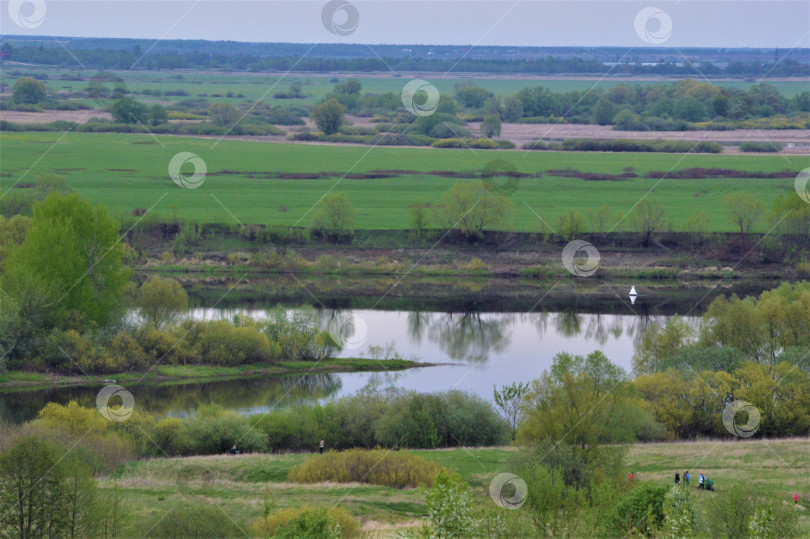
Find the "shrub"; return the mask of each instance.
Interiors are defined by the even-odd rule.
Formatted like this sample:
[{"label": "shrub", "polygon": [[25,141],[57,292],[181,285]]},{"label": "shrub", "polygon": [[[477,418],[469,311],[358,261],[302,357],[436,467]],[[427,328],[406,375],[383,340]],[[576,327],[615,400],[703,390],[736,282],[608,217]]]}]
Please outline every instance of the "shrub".
[{"label": "shrub", "polygon": [[[299,508],[288,508],[279,510],[267,516],[256,519],[251,526],[251,532],[258,537],[322,537],[322,535],[312,535],[313,531],[317,529],[331,531],[335,537],[349,538],[360,536],[360,522],[346,510],[340,507],[320,508],[306,505]],[[299,533],[296,535],[289,535],[294,531]]]},{"label": "shrub", "polygon": [[175,435],[172,444],[178,455],[207,455],[224,454],[236,443],[243,452],[261,452],[267,450],[267,440],[263,435],[252,428],[247,417],[241,416],[231,412],[227,412],[215,405],[199,406],[194,417],[187,420],[179,427],[175,424],[161,422],[159,432],[161,436]]},{"label": "shrub", "polygon": [[664,500],[668,491],[667,487],[661,486],[648,482],[643,482],[623,496],[615,506],[608,520],[608,527],[606,534],[612,537],[621,537],[638,534],[649,536],[661,526],[664,517],[663,510]]},{"label": "shrub", "polygon": [[147,537],[174,539],[178,537],[235,538],[241,538],[245,535],[242,529],[221,508],[203,503],[195,502],[193,503],[183,503],[169,510],[161,511],[143,523],[142,536]]},{"label": "shrub", "polygon": [[212,321],[200,321],[191,323],[188,338],[189,342],[195,343],[195,348],[202,363],[220,365],[237,365],[245,363],[266,362],[272,361],[278,357],[280,349],[275,343],[271,344],[268,336],[251,327],[236,327],[229,322],[218,320]]},{"label": "shrub", "polygon": [[288,473],[288,481],[300,483],[332,482],[343,483],[356,482],[387,486],[394,488],[404,488],[431,485],[439,473],[440,467],[435,463],[411,454],[378,450],[353,449],[343,452],[330,452],[312,457],[302,464],[291,469]]},{"label": "shrub", "polygon": [[773,153],[781,151],[783,149],[784,145],[776,143],[764,142],[742,142],[739,147],[742,152],[754,152]]},{"label": "shrub", "polygon": [[462,482],[457,475],[452,475],[442,471],[436,478],[433,487],[425,491],[424,495],[428,517],[434,528],[431,537],[454,538],[472,537],[477,535],[477,522],[473,514],[472,500],[466,484]]}]

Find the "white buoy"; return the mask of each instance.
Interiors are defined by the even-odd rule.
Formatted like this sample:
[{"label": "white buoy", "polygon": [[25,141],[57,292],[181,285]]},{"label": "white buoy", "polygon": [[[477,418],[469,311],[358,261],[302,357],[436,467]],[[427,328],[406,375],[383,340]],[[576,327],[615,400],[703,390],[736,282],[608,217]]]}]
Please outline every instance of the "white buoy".
[{"label": "white buoy", "polygon": [[634,286],[632,286],[629,295],[632,296],[636,296],[638,295]]}]

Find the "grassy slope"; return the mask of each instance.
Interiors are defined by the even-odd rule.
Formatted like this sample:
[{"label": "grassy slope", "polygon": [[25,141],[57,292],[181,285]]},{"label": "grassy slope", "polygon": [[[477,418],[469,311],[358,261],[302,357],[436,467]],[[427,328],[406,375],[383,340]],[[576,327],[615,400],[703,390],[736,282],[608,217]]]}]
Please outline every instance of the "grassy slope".
[{"label": "grassy slope", "polygon": [[[410,206],[419,201],[436,202],[456,181],[478,181],[478,173],[493,159],[507,159],[523,172],[571,168],[582,171],[616,173],[631,165],[638,174],[691,167],[716,167],[755,171],[801,170],[810,164],[808,157],[715,155],[513,152],[279,144],[225,140],[214,146],[215,140],[183,137],[159,137],[160,144],[146,135],[31,133],[2,133],[0,141],[4,150],[0,194],[16,183],[32,182],[39,173],[54,172],[64,176],[82,196],[102,202],[118,214],[131,217],[134,208],[150,208],[167,218],[174,214],[203,222],[280,224],[310,226],[313,207],[327,191],[348,193],[356,210],[356,226],[360,229],[404,229],[410,227]],[[635,180],[616,182],[599,182],[551,177],[522,180],[512,197],[513,211],[503,229],[549,232],[536,214],[555,227],[559,216],[570,209],[585,212],[606,203],[615,211],[629,212],[648,190],[647,199],[662,205],[677,231],[694,211],[706,212],[712,231],[733,231],[733,225],[721,208],[724,195],[745,190],[769,206],[776,196],[793,190],[793,179]],[[403,169],[425,171],[425,175],[387,179],[357,180],[333,178],[313,180],[267,180],[247,177],[251,171],[357,173],[376,169]],[[206,161],[209,174],[202,187],[191,191],[175,187],[166,172],[170,159],[180,151],[194,152]],[[434,170],[471,171],[469,180],[437,177],[427,174]],[[225,169],[238,174],[215,175]],[[768,224],[761,222],[758,228],[765,232]]]},{"label": "grassy slope", "polygon": [[[423,515],[424,508],[419,491],[399,490],[367,485],[338,485],[334,484],[300,485],[285,482],[286,474],[291,467],[304,461],[309,455],[292,454],[288,455],[262,455],[199,457],[180,459],[162,459],[132,463],[115,478],[104,482],[104,490],[119,486],[122,490],[123,502],[132,512],[130,525],[151,514],[167,511],[185,498],[216,503],[241,525],[246,526],[260,514],[265,490],[276,508],[308,504],[323,505],[340,504],[367,522],[367,528],[378,528],[382,525],[406,524]],[[694,478],[692,488],[696,487],[698,473],[702,471],[714,480],[720,490],[748,481],[766,498],[789,501],[794,492],[798,492],[805,506],[810,498],[810,461],[806,458],[810,447],[810,439],[795,440],[722,442],[690,442],[636,445],[631,447],[626,460],[628,470],[641,471],[643,480],[669,484],[675,471],[691,470]],[[477,502],[488,503],[487,486],[496,473],[508,470],[509,455],[516,450],[507,448],[413,451],[457,472],[472,486]],[[179,470],[192,465],[206,481],[194,481],[178,488],[177,478]],[[810,533],[810,512],[804,511],[800,523],[805,533]],[[694,490],[699,500],[715,495]]]}]

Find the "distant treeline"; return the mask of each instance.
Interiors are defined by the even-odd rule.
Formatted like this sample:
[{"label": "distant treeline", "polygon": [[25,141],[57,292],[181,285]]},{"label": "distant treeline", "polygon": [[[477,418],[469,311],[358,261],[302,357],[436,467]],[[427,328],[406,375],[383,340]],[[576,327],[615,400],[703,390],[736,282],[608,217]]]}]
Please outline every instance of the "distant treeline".
[{"label": "distant treeline", "polygon": [[322,47],[305,55],[294,50],[297,44],[264,44],[264,48],[238,47],[245,44],[228,44],[213,48],[206,42],[198,41],[196,47],[157,48],[144,55],[140,43],[121,49],[122,43],[101,41],[93,48],[83,48],[85,40],[69,40],[65,48],[56,46],[54,39],[28,44],[23,40],[4,44],[14,61],[63,67],[81,67],[101,69],[211,69],[255,71],[333,72],[420,71],[541,74],[577,73],[584,74],[602,73],[640,75],[679,75],[767,77],[804,76],[810,74],[806,55],[780,56],[776,54],[764,59],[762,54],[741,51],[734,53],[714,51],[692,55],[696,60],[684,61],[665,52],[642,51],[625,58],[608,49],[601,53],[569,51],[550,52],[520,51],[507,55],[498,48],[475,49],[476,54],[467,54],[460,48],[449,48],[438,54],[424,55],[415,49],[431,49],[435,47],[395,48],[388,46],[375,46],[383,52],[378,57],[365,45],[343,46],[359,48],[334,53]]}]

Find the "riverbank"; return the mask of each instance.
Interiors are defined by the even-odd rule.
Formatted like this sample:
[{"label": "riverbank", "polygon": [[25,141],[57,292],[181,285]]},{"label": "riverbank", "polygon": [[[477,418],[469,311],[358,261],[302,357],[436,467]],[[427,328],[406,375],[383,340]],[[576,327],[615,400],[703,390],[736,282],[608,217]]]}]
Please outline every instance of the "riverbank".
[{"label": "riverbank", "polygon": [[294,374],[394,371],[437,365],[404,359],[334,358],[320,361],[279,362],[272,365],[258,364],[250,364],[231,367],[196,365],[160,365],[147,372],[129,372],[106,375],[70,376],[46,373],[37,373],[18,371],[10,371],[0,374],[0,392],[35,390],[53,387],[64,387],[102,384],[109,380],[115,381],[110,383],[125,383],[129,386],[158,383],[164,384],[230,380]]}]

